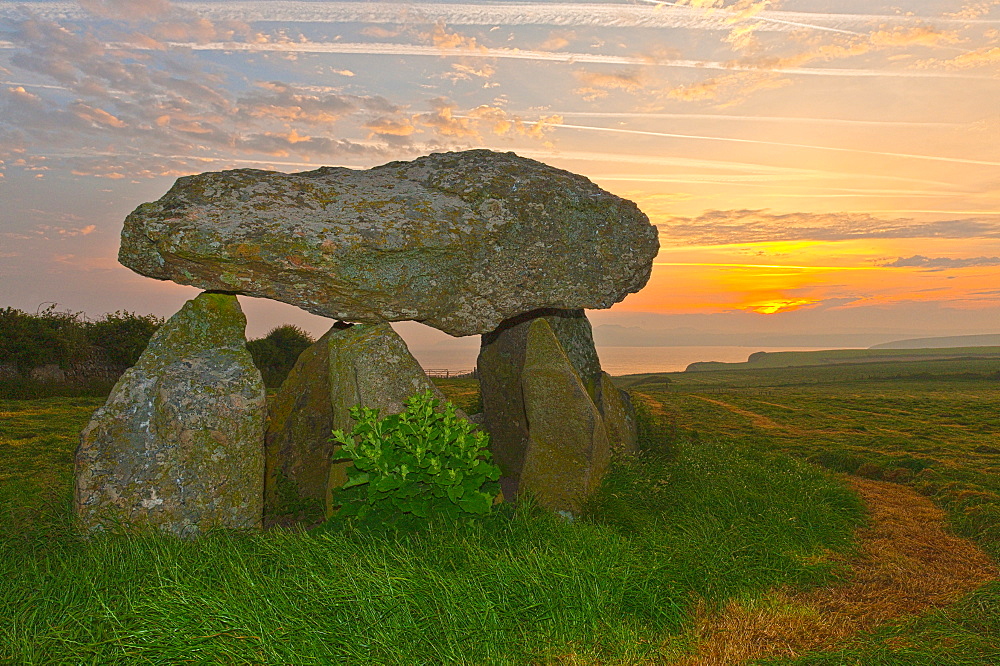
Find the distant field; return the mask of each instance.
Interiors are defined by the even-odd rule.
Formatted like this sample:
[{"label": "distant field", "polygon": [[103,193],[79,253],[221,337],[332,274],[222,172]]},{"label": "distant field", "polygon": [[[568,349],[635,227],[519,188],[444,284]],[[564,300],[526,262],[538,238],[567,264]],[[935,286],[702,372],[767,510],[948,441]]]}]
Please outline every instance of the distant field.
[{"label": "distant field", "polygon": [[[759,442],[837,471],[908,484],[946,509],[957,530],[976,539],[995,556],[1000,556],[1000,347],[914,350],[854,350],[768,354],[756,363],[706,364],[697,371],[634,375],[616,378],[617,382],[643,400],[666,419],[672,431],[680,435]],[[785,358],[785,367],[762,364],[772,356]],[[813,365],[792,365],[809,360]]]},{"label": "distant field", "polygon": [[1000,346],[992,347],[969,347],[910,349],[863,349],[769,352],[761,352],[752,355],[748,361],[740,363],[727,363],[712,361],[691,364],[686,371],[712,371],[722,369],[740,370],[747,369],[798,367],[848,364],[895,363],[970,360],[995,360],[1000,362]]}]

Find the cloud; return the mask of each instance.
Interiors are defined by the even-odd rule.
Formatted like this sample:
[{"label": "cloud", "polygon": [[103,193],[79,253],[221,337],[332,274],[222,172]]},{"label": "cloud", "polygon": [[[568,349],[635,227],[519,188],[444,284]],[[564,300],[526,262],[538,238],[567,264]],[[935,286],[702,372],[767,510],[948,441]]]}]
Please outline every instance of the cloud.
[{"label": "cloud", "polygon": [[458,107],[456,103],[443,97],[434,99],[429,101],[432,111],[413,116],[413,122],[424,127],[431,128],[439,135],[448,139],[462,139],[481,138],[476,124],[472,119],[455,116],[454,112]]},{"label": "cloud", "polygon": [[451,80],[452,82],[472,80],[474,78],[490,79],[495,73],[495,68],[489,64],[484,64],[477,66],[464,63],[458,62],[451,64],[451,71],[441,75],[446,79]]},{"label": "cloud", "polygon": [[699,82],[667,89],[664,94],[667,98],[688,102],[715,100],[724,101],[723,108],[739,103],[755,92],[783,87],[791,84],[790,80],[775,72],[763,71],[739,72],[719,77],[715,77]]},{"label": "cloud", "polygon": [[936,47],[958,44],[962,41],[956,31],[943,31],[932,26],[925,25],[912,27],[897,26],[893,28],[877,30],[869,35],[869,40],[873,46],[880,47],[886,46],[893,47],[918,45]]},{"label": "cloud", "polygon": [[101,17],[122,20],[144,20],[153,19],[167,14],[172,10],[171,3],[167,0],[77,0],[78,4],[90,13]]},{"label": "cloud", "polygon": [[279,120],[286,123],[300,123],[312,126],[327,126],[362,109],[376,109],[382,111],[393,111],[396,107],[383,98],[356,96],[333,93],[318,93],[305,90],[293,85],[277,82],[258,82],[257,85],[260,90],[250,93],[238,99],[236,103],[240,116],[249,119],[264,119]]},{"label": "cloud", "polygon": [[[373,25],[398,25],[412,21],[429,22],[440,21],[448,25],[590,27],[651,28],[679,28],[722,31],[732,30],[734,17],[761,21],[760,31],[793,32],[804,27],[847,32],[846,28],[869,28],[873,25],[906,25],[934,20],[939,23],[961,25],[974,16],[968,12],[989,12],[975,7],[997,4],[975,1],[965,10],[952,15],[925,17],[897,14],[882,15],[854,13],[780,11],[767,8],[771,3],[754,0],[737,2],[722,11],[720,1],[679,3],[644,0],[647,4],[580,2],[493,3],[484,5],[470,2],[401,3],[387,2],[317,2],[313,0],[286,0],[271,2],[188,2],[181,0],[169,5],[176,10],[195,9],[199,15],[214,21],[268,22],[277,24],[346,22]],[[31,2],[31,13],[43,18],[72,21],[86,19],[90,13],[73,2]],[[22,17],[24,4],[4,3],[0,5],[0,19],[14,19]],[[95,5],[149,5],[150,0],[109,0]],[[710,5],[716,5],[716,11],[705,11]]]},{"label": "cloud", "polygon": [[234,147],[242,152],[267,155],[274,157],[288,157],[294,154],[305,156],[330,157],[346,155],[374,155],[383,152],[382,148],[339,138],[303,136],[293,130],[285,133],[273,132],[265,132],[239,135],[234,138]]},{"label": "cloud", "polygon": [[538,45],[537,50],[544,51],[560,51],[571,43],[571,40],[576,39],[576,34],[572,31],[556,30],[558,31],[552,31],[544,41]]},{"label": "cloud", "polygon": [[963,54],[943,63],[946,66],[961,69],[989,66],[1000,64],[1000,47],[985,47]]},{"label": "cloud", "polygon": [[765,210],[713,210],[696,217],[669,217],[657,225],[666,243],[685,245],[719,245],[798,240],[834,241],[866,238],[949,238],[960,239],[983,238],[1000,238],[1000,221],[974,218],[921,222],[906,218],[882,219],[868,214],[848,213],[800,213],[778,214]]},{"label": "cloud", "polygon": [[615,133],[643,136],[704,141],[737,143],[778,146],[807,149],[819,151],[851,153],[892,157],[950,163],[983,165],[990,166],[1000,166],[1000,162],[941,156],[890,152],[828,146],[732,137],[716,135],[704,135],[663,132],[606,127],[565,124],[558,125],[563,128],[598,132]]},{"label": "cloud", "polygon": [[12,86],[7,88],[7,93],[16,101],[26,105],[37,106],[41,106],[42,102],[41,98],[37,95],[28,91],[22,86]]},{"label": "cloud", "polygon": [[962,20],[974,20],[990,12],[993,7],[1000,6],[1000,0],[975,0],[968,3],[958,11],[953,13],[945,14],[946,17]]},{"label": "cloud", "polygon": [[615,72],[611,73],[578,70],[573,73],[582,86],[573,91],[588,101],[592,101],[597,99],[606,98],[611,90],[622,90],[629,93],[637,93],[643,89],[644,74],[640,70]]},{"label": "cloud", "polygon": [[409,137],[418,130],[409,118],[395,118],[382,116],[368,121],[363,126],[371,132],[369,138],[374,136],[389,137]]},{"label": "cloud", "polygon": [[897,268],[922,268],[937,271],[948,269],[975,267],[1000,266],[1000,257],[981,257],[960,259],[943,257],[927,257],[920,254],[905,258],[901,257],[891,262],[881,263],[879,266]]},{"label": "cloud", "polygon": [[483,105],[469,111],[467,116],[480,121],[487,126],[490,132],[497,136],[520,135],[540,139],[554,127],[562,123],[562,117],[558,115],[545,116],[533,122],[527,123],[518,116],[510,114],[502,108]]},{"label": "cloud", "polygon": [[70,110],[80,118],[93,124],[106,126],[119,129],[127,126],[127,124],[119,118],[101,109],[89,106],[81,102],[77,102],[71,105]]},{"label": "cloud", "polygon": [[445,49],[465,50],[485,52],[487,51],[486,47],[479,45],[475,37],[469,37],[456,32],[448,32],[446,25],[443,21],[439,20],[435,24],[431,32],[422,34],[423,39],[430,42],[434,47]]}]

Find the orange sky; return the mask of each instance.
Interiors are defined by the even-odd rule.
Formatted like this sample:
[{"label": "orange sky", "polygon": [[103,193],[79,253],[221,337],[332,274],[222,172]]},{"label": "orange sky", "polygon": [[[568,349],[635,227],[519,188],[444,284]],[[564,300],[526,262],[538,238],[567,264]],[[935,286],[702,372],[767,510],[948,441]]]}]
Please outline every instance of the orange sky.
[{"label": "orange sky", "polygon": [[[160,197],[179,174],[248,166],[296,172],[325,164],[364,168],[433,151],[483,147],[507,150],[585,175],[609,191],[634,200],[659,228],[662,248],[648,286],[610,311],[684,316],[752,312],[777,318],[808,309],[829,313],[826,321],[853,321],[851,311],[872,307],[901,333],[997,331],[1000,320],[1000,1],[914,0],[886,3],[863,0],[609,0],[590,2],[537,2],[521,7],[498,2],[432,3],[284,2],[233,3],[0,1],[0,304],[31,310],[50,301],[94,314],[122,309],[170,315],[193,290],[151,282],[116,265],[117,239],[125,215],[140,203]],[[286,308],[252,304],[251,335],[290,318],[316,330],[326,324]]]}]

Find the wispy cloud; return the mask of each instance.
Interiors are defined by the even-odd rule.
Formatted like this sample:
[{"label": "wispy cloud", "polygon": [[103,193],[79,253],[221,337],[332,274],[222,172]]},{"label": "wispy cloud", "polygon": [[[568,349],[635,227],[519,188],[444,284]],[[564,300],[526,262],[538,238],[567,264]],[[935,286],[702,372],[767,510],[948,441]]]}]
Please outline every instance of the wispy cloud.
[{"label": "wispy cloud", "polygon": [[599,72],[578,70],[573,73],[582,85],[573,91],[587,101],[591,101],[608,97],[610,91],[619,90],[630,93],[641,91],[644,87],[644,74],[639,71]]},{"label": "wispy cloud", "polygon": [[879,264],[884,267],[895,268],[918,268],[935,271],[973,267],[983,267],[1000,266],[1000,257],[988,257],[984,256],[972,258],[929,257],[921,255],[914,255],[906,258],[900,257],[893,261]]},{"label": "wispy cloud", "polygon": [[[268,2],[171,2],[173,9],[195,12],[211,20],[280,23],[330,23],[343,22],[398,25],[402,23],[442,21],[449,25],[536,25],[547,26],[680,28],[728,31],[732,30],[734,18],[759,21],[764,24],[759,30],[790,32],[808,28],[838,32],[851,32],[850,28],[865,28],[873,25],[907,25],[932,20],[944,24],[960,24],[979,20],[978,16],[923,17],[919,16],[780,11],[764,9],[769,3],[757,1],[736,3],[737,10],[706,12],[710,2],[676,3],[643,0],[648,4],[600,3],[494,3],[488,4],[431,2],[409,3],[377,2],[323,2],[272,0]],[[89,13],[76,3],[64,2],[31,3],[33,12],[42,17],[57,20],[82,20]],[[20,2],[0,2],[0,17],[11,18],[20,15]],[[138,11],[133,5],[152,4],[123,0],[112,2],[89,2],[106,8],[121,5],[131,12]]]},{"label": "wispy cloud", "polygon": [[946,17],[957,20],[975,20],[990,12],[993,7],[1000,6],[1000,0],[974,0],[966,3],[962,8],[955,12],[945,14]]},{"label": "wispy cloud", "polygon": [[[455,48],[430,45],[398,43],[368,43],[308,41],[252,42],[200,42],[168,41],[161,47],[181,50],[234,52],[344,54],[382,56],[449,57],[546,61],[572,64],[629,65],[633,66],[678,68],[759,74],[770,70],[793,76],[906,78],[949,78],[990,79],[989,75],[967,74],[929,68],[911,70],[896,68],[863,68],[803,67],[793,65],[811,58],[798,58],[753,62],[652,58],[646,55],[614,55],[594,53],[537,50],[494,47],[463,51]],[[158,50],[142,44],[108,43],[106,47],[114,49]],[[15,49],[18,44],[0,41],[0,49]],[[941,61],[942,68],[952,61]]]},{"label": "wispy cloud", "polygon": [[568,129],[625,134],[676,139],[686,139],[704,141],[739,143],[777,146],[822,151],[863,154],[909,159],[990,166],[1000,166],[1000,162],[953,157],[891,152],[817,145],[722,136],[702,135],[651,131],[568,124],[563,123],[556,126]]},{"label": "wispy cloud", "polygon": [[696,245],[718,245],[797,240],[834,241],[868,238],[943,238],[961,239],[982,238],[1000,238],[1000,221],[972,218],[922,222],[907,218],[881,219],[869,214],[845,213],[799,213],[779,214],[766,210],[714,210],[695,217],[668,217],[658,225],[662,235],[673,243]]}]

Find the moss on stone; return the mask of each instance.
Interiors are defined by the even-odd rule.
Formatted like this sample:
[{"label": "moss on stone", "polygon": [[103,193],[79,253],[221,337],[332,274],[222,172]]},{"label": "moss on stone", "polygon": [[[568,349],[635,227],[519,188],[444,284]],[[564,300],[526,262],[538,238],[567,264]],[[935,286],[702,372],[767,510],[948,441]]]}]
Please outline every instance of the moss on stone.
[{"label": "moss on stone", "polygon": [[205,293],[188,302],[156,332],[139,361],[122,376],[103,407],[97,410],[82,434],[76,457],[75,506],[82,529],[94,532],[115,523],[127,526],[153,526],[182,537],[193,537],[212,527],[255,529],[260,528],[263,496],[263,443],[265,400],[263,381],[245,346],[244,330],[246,321],[234,295]]}]

